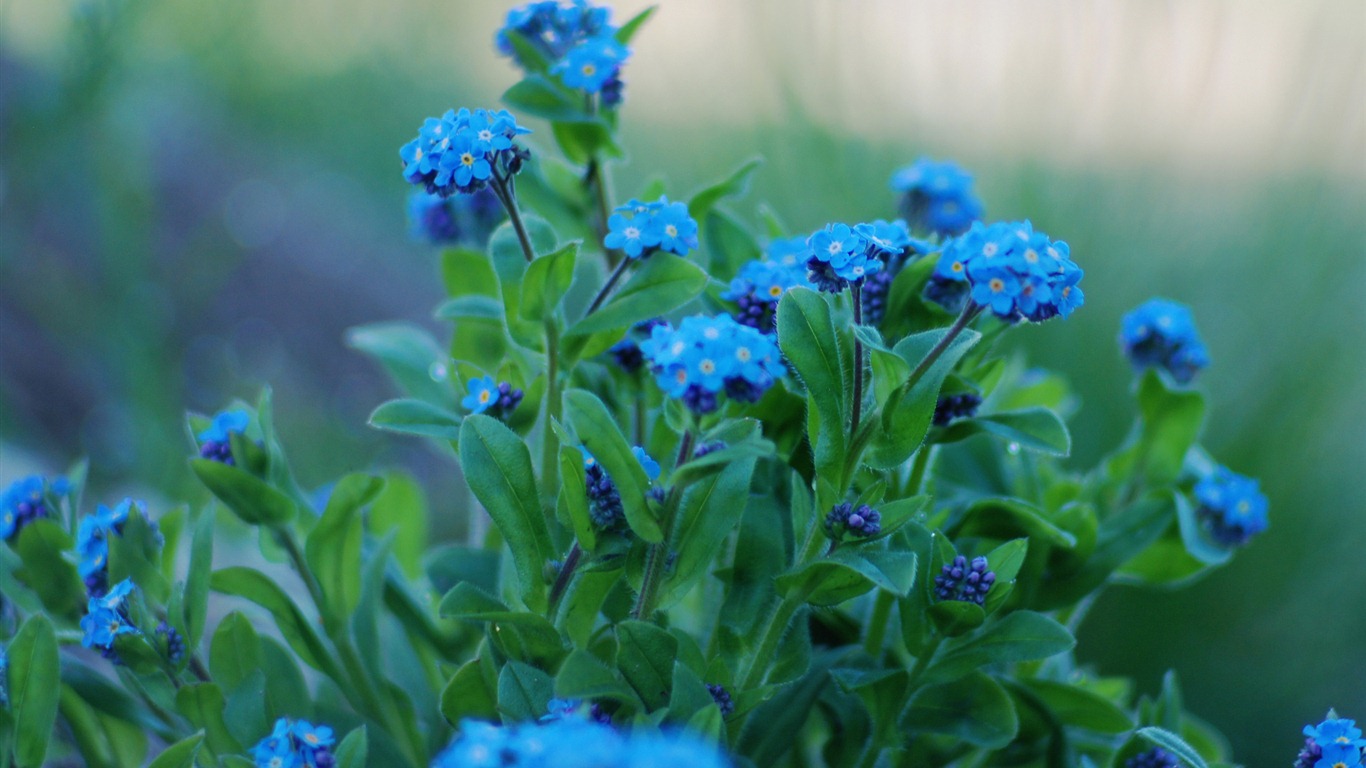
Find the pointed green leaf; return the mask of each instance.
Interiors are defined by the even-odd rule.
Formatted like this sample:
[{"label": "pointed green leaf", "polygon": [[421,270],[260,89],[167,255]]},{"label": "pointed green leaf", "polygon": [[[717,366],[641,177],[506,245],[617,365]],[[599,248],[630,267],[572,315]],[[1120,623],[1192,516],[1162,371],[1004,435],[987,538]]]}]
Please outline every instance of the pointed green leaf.
[{"label": "pointed green leaf", "polygon": [[1076,640],[1065,627],[1044,615],[1030,611],[1017,611],[988,626],[980,633],[952,647],[930,666],[926,680],[935,681],[952,680],[988,664],[1041,660],[1069,650],[1075,646]]},{"label": "pointed green leaf", "polygon": [[46,615],[38,614],[27,618],[7,647],[9,666],[8,673],[9,710],[13,717],[15,732],[14,754],[18,768],[35,768],[43,764],[54,729],[61,689],[59,652],[54,627]]},{"label": "pointed green leaf", "polygon": [[618,641],[616,664],[623,677],[635,690],[651,711],[667,705],[678,647],[678,641],[666,631],[649,623],[631,620],[618,624],[616,629]]},{"label": "pointed green leaf", "polygon": [[704,270],[691,262],[669,253],[660,252],[634,267],[635,271],[623,286],[599,309],[573,325],[565,334],[571,337],[585,336],[601,331],[627,328],[640,321],[659,316],[685,304],[700,294],[708,283],[709,278]]},{"label": "pointed green leaf", "polygon": [[551,253],[539,257],[528,266],[522,283],[521,316],[527,320],[539,321],[553,316],[573,279],[576,260],[580,243],[574,241]]},{"label": "pointed green leaf", "polygon": [[201,730],[188,737],[169,746],[154,760],[149,764],[148,768],[192,768],[199,753],[201,746],[205,739],[205,732]]},{"label": "pointed green leaf", "polygon": [[384,402],[371,413],[368,422],[371,426],[388,431],[454,441],[458,440],[461,418],[458,414],[422,400],[404,398]]},{"label": "pointed green leaf", "polygon": [[1136,731],[1139,736],[1171,753],[1191,768],[1210,768],[1202,756],[1183,739],[1170,731],[1156,727],[1145,727]]},{"label": "pointed green leaf", "polygon": [[330,626],[340,626],[355,610],[360,599],[361,583],[360,563],[363,534],[360,510],[375,498],[383,486],[382,478],[357,473],[345,476],[337,484],[331,494],[323,514],[308,535],[306,542],[306,558],[325,598],[325,616]]},{"label": "pointed green leaf", "polygon": [[1014,739],[1019,727],[1019,722],[1011,699],[998,683],[981,672],[974,672],[954,681],[925,686],[912,696],[901,718],[901,726],[911,731],[949,736],[986,749],[996,749],[1004,746]]},{"label": "pointed green leaf", "polygon": [[1056,413],[1046,408],[1035,407],[1021,410],[987,415],[956,421],[942,431],[937,442],[944,443],[956,442],[981,433],[991,434],[1018,445],[1025,449],[1060,456],[1070,455],[1071,439],[1066,425]]},{"label": "pointed green leaf", "polygon": [[285,494],[258,478],[234,466],[207,459],[192,459],[189,464],[196,475],[209,491],[241,519],[250,525],[280,526],[292,519],[297,510],[295,503]]},{"label": "pointed green leaf", "polygon": [[571,389],[564,393],[564,410],[566,418],[589,452],[615,484],[621,499],[627,522],[633,532],[649,543],[657,543],[663,540],[663,530],[645,502],[651,483],[612,415],[598,398],[587,390]]}]

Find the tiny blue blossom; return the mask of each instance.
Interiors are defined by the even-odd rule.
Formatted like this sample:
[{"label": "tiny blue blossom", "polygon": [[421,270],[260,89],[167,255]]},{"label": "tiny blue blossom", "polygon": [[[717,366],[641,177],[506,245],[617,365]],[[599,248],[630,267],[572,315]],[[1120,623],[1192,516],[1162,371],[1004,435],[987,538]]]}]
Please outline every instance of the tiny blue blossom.
[{"label": "tiny blue blossom", "polygon": [[967,232],[945,244],[925,290],[925,297],[956,313],[968,299],[977,307],[987,309],[1006,322],[1025,320],[1040,322],[1056,316],[1066,317],[1083,303],[1084,297],[1078,284],[1084,273],[1071,259],[1067,244],[1034,231],[1030,222],[1024,221],[986,225],[975,221]]},{"label": "tiny blue blossom", "polygon": [[468,394],[461,401],[462,406],[473,413],[482,413],[487,410],[496,402],[497,396],[496,383],[492,376],[483,376],[485,377],[471,379],[467,384]]},{"label": "tiny blue blossom", "polygon": [[1124,763],[1124,768],[1180,768],[1181,764],[1174,755],[1159,747],[1155,747],[1130,758]]},{"label": "tiny blue blossom", "polygon": [[863,280],[885,268],[884,259],[901,252],[881,239],[870,239],[864,233],[873,233],[872,225],[859,225],[853,228],[841,223],[833,223],[813,234],[806,242],[811,253],[807,263],[809,281],[821,291],[838,292],[852,284],[862,284]]},{"label": "tiny blue blossom", "polygon": [[121,535],[130,513],[136,508],[145,519],[147,513],[144,502],[125,499],[112,509],[104,505],[99,505],[95,513],[83,517],[78,524],[75,549],[78,559],[78,571],[85,583],[90,595],[96,597],[103,595],[106,590],[108,550],[108,541],[111,537]]},{"label": "tiny blue blossom", "polygon": [[547,0],[514,8],[507,13],[505,24],[495,35],[495,47],[501,54],[512,57],[525,68],[529,63],[522,61],[509,39],[509,34],[515,33],[521,36],[550,61],[558,60],[583,40],[616,32],[610,24],[610,8],[592,6],[584,0],[574,0],[566,5],[554,0]]},{"label": "tiny blue blossom", "polygon": [[220,412],[213,417],[209,426],[195,436],[200,442],[200,457],[230,465],[236,464],[231,451],[231,435],[245,433],[250,423],[250,417],[245,411],[236,409]]},{"label": "tiny blue blossom", "polygon": [[459,111],[449,110],[438,118],[427,118],[419,129],[418,136],[400,149],[400,156],[404,163],[404,177],[411,183],[425,188],[428,193],[450,196],[457,193],[472,194],[484,188],[490,180],[505,181],[520,170],[530,154],[513,140],[530,130],[516,124],[515,118],[507,111],[471,110],[463,108]]},{"label": "tiny blue blossom", "polygon": [[566,85],[591,93],[599,93],[612,81],[618,79],[620,68],[630,56],[630,50],[608,34],[584,40],[552,67],[550,72],[559,76]]},{"label": "tiny blue blossom", "polygon": [[1166,370],[1177,383],[1189,383],[1197,373],[1209,364],[1209,356],[1195,326],[1190,310],[1182,304],[1154,297],[1122,317],[1120,343],[1126,355],[1137,369],[1155,367]]},{"label": "tiny blue blossom", "polygon": [[82,643],[85,647],[111,651],[116,638],[121,635],[140,633],[128,617],[125,601],[135,588],[131,580],[125,579],[101,597],[91,597],[88,602],[86,615],[82,617],[80,624],[83,634]]},{"label": "tiny blue blossom", "polygon": [[906,218],[915,228],[944,236],[960,234],[982,215],[983,209],[980,201],[972,190],[972,176],[952,162],[936,162],[927,158],[921,158],[914,163],[895,172],[891,180],[892,189],[903,194],[902,211]]},{"label": "tiny blue blossom", "polygon": [[824,528],[828,536],[836,541],[841,540],[846,533],[857,538],[867,538],[875,536],[881,532],[880,523],[880,513],[865,504],[857,507],[846,502],[834,506],[824,519]]},{"label": "tiny blue blossom", "polygon": [[677,329],[666,325],[654,327],[650,338],[641,344],[642,351],[656,377],[656,381],[668,396],[679,398],[696,413],[709,413],[717,407],[717,396],[723,392],[733,399],[753,403],[785,372],[778,349],[772,338],[723,314],[715,317],[695,316],[685,318]]},{"label": "tiny blue blossom", "polygon": [[686,204],[679,202],[670,202],[665,195],[647,204],[634,199],[616,208],[608,221],[608,232],[603,242],[607,248],[622,250],[629,258],[645,258],[657,251],[663,250],[682,256],[698,247],[698,225],[688,212]]},{"label": "tiny blue blossom", "polygon": [[934,578],[934,590],[936,599],[963,601],[983,605],[986,596],[996,579],[996,575],[988,569],[988,560],[984,557],[976,557],[969,563],[965,557],[960,555],[955,557],[952,562],[943,566],[940,574]]},{"label": "tiny blue blossom", "polygon": [[812,287],[807,277],[805,262],[798,263],[795,258],[789,263],[772,258],[752,260],[743,265],[727,290],[721,294],[721,298],[736,302],[739,308],[737,322],[767,333],[773,330],[777,303],[787,291],[794,287]]},{"label": "tiny blue blossom", "polygon": [[49,512],[45,498],[47,483],[41,475],[32,475],[15,481],[9,485],[0,497],[0,538],[7,540],[14,540],[23,528],[34,520],[48,516]]},{"label": "tiny blue blossom", "polygon": [[335,742],[333,730],[329,726],[311,724],[307,721],[279,718],[272,729],[272,733],[261,740],[251,749],[257,768],[332,768],[336,761],[330,749]]},{"label": "tiny blue blossom", "polygon": [[1260,492],[1257,481],[1221,466],[1195,484],[1194,495],[1199,505],[1197,515],[1217,541],[1227,546],[1240,546],[1268,527],[1268,505],[1266,497]]},{"label": "tiny blue blossom", "polygon": [[660,474],[661,470],[659,463],[649,456],[641,446],[632,446],[632,453],[645,471],[647,477],[652,483],[657,480]]}]

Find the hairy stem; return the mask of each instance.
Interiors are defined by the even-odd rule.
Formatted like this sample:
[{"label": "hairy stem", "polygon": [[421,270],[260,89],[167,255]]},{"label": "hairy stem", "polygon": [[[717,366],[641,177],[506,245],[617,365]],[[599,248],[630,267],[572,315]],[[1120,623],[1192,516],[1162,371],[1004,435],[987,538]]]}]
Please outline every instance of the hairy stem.
[{"label": "hairy stem", "polygon": [[627,268],[633,261],[629,259],[623,259],[615,268],[605,283],[599,291],[593,300],[585,313],[585,317],[589,316],[600,307],[607,297],[611,290],[620,279]]},{"label": "hairy stem", "polygon": [[548,617],[554,617],[558,608],[559,603],[564,594],[566,589],[572,578],[582,555],[582,549],[577,539],[573,544],[560,569],[552,586],[549,596],[549,608],[547,612]]},{"label": "hairy stem", "polygon": [[535,259],[535,251],[530,241],[526,228],[515,199],[515,194],[510,177],[502,177],[496,171],[492,176],[492,188],[506,211],[517,235],[524,257],[528,263]]}]

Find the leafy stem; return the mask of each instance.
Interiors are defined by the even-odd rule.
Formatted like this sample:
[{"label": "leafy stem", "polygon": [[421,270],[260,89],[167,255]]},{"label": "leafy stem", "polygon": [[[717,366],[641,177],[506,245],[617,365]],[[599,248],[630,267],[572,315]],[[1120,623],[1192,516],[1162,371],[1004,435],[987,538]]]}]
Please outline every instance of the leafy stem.
[{"label": "leafy stem", "polygon": [[969,300],[959,315],[944,335],[919,362],[891,399],[882,417],[884,426],[890,425],[892,416],[902,400],[938,360],[960,334],[981,313],[983,308]]},{"label": "leafy stem", "polygon": [[[643,621],[652,614],[654,610],[672,536],[676,512],[681,496],[678,487],[673,487],[669,492],[664,506],[665,516],[662,541],[651,546],[648,552],[642,586],[632,611],[632,617]],[[693,429],[686,429],[682,436],[677,457],[674,464],[674,473],[691,457],[693,441]]]},{"label": "leafy stem", "polygon": [[573,544],[558,572],[549,594],[549,607],[546,616],[555,617],[560,602],[582,556],[582,549],[577,539]]},{"label": "leafy stem", "polygon": [[617,265],[607,280],[597,294],[593,300],[585,313],[585,317],[591,314],[598,309],[605,300],[611,290],[620,279],[633,260],[629,259],[623,259]]},{"label": "leafy stem", "polygon": [[559,487],[558,440],[550,424],[560,419],[562,406],[559,382],[559,330],[554,319],[550,318],[545,321],[546,361],[546,417],[542,434],[542,458],[541,465],[542,495],[547,505],[547,516],[553,518],[554,499]]}]

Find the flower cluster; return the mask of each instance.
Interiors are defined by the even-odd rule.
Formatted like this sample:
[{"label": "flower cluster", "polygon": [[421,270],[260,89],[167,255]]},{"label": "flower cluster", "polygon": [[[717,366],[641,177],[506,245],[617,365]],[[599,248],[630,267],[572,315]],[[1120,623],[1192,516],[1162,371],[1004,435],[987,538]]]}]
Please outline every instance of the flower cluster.
[{"label": "flower cluster", "polygon": [[112,646],[119,635],[141,634],[130,618],[128,598],[136,588],[131,579],[125,579],[112,587],[104,596],[89,598],[86,615],[79,621],[83,634],[82,643],[85,647],[99,649],[106,658],[117,659]]},{"label": "flower cluster", "polygon": [[607,248],[621,250],[631,259],[645,258],[657,251],[667,251],[681,256],[698,247],[698,224],[690,215],[686,203],[670,202],[666,196],[662,196],[656,201],[646,203],[633,199],[626,204],[616,208],[608,221],[608,231],[603,242]]},{"label": "flower cluster", "polygon": [[1196,329],[1190,310],[1181,304],[1161,298],[1153,298],[1123,316],[1119,340],[1125,353],[1136,369],[1155,367],[1166,370],[1176,382],[1183,384],[1190,382],[1198,372],[1209,364],[1208,353]]},{"label": "flower cluster", "polygon": [[1125,761],[1125,768],[1180,768],[1181,764],[1175,756],[1160,747],[1155,747],[1132,757]]},{"label": "flower cluster", "polygon": [[400,149],[405,179],[415,185],[424,186],[429,193],[447,196],[457,193],[471,194],[485,188],[491,180],[498,186],[519,171],[529,152],[514,142],[515,137],[531,131],[519,125],[508,111],[471,110],[463,108],[458,111],[450,110],[440,117],[427,118],[419,130],[418,136]]},{"label": "flower cluster", "polygon": [[903,215],[917,229],[948,236],[960,234],[982,215],[983,209],[981,202],[972,191],[972,176],[952,162],[936,162],[926,158],[921,158],[914,163],[895,172],[891,180],[892,189],[903,194],[901,206]]},{"label": "flower cluster", "polygon": [[483,249],[495,228],[507,217],[497,197],[491,190],[485,188],[468,195],[448,197],[415,189],[410,196],[407,207],[412,239],[436,245],[463,244]]},{"label": "flower cluster", "polygon": [[842,503],[834,506],[824,519],[824,528],[828,535],[837,542],[846,533],[859,538],[867,538],[875,536],[880,532],[880,514],[867,505],[861,505],[856,508],[851,503]]},{"label": "flower cluster", "polygon": [[[807,278],[806,259],[798,260],[796,254],[790,254],[784,259],[774,258],[770,253],[769,258],[753,260],[744,264],[721,297],[737,303],[739,311],[736,319],[740,323],[766,333],[773,332],[777,304],[785,293],[793,287],[813,287]],[[804,242],[801,251],[805,253]]]},{"label": "flower cluster", "polygon": [[257,743],[253,750],[256,767],[261,768],[331,768],[336,762],[330,749],[334,742],[333,729],[322,725],[315,726],[304,720],[294,720],[287,718],[278,718],[271,734]]},{"label": "flower cluster", "polygon": [[520,37],[543,58],[552,63],[550,71],[561,78],[566,85],[599,95],[603,105],[610,107],[620,102],[622,87],[620,69],[630,55],[630,50],[616,39],[617,28],[610,24],[610,10],[578,0],[565,4],[552,0],[529,4],[509,11],[505,25],[495,35],[495,45],[499,52],[515,59],[519,65],[530,70],[531,62],[526,61],[513,43],[512,35]]},{"label": "flower cluster", "polygon": [[665,766],[672,768],[728,768],[729,762],[716,746],[683,732],[620,732],[608,725],[581,718],[557,718],[544,722],[502,726],[471,720],[461,721],[459,736],[432,762],[432,768],[655,768]]},{"label": "flower cluster", "polygon": [[647,338],[654,327],[667,323],[663,318],[652,318],[635,324],[623,339],[611,347],[608,351],[618,366],[629,373],[633,373],[639,370],[644,363],[644,358],[636,338]]},{"label": "flower cluster", "polygon": [[1084,273],[1069,257],[1069,248],[1065,242],[1053,241],[1024,221],[986,225],[976,221],[967,232],[946,245],[926,287],[925,297],[953,312],[959,311],[964,301],[970,299],[979,308],[989,309],[1002,320],[1013,322],[1023,319],[1038,322],[1060,315],[1065,318],[1084,302],[1084,297],[1078,285]]},{"label": "flower cluster", "polygon": [[1227,546],[1243,545],[1253,536],[1268,528],[1268,501],[1260,491],[1257,481],[1221,466],[1195,484],[1194,495],[1199,505],[1197,515],[1216,540]]},{"label": "flower cluster", "polygon": [[[585,472],[586,491],[590,504],[590,516],[594,524],[600,528],[607,529],[624,522],[624,511],[619,493],[612,479],[584,446],[580,446],[580,450],[583,455]],[[632,452],[646,474],[651,483],[658,479],[661,471],[660,465],[640,446],[633,446]]]},{"label": "flower cluster", "polygon": [[1354,720],[1340,718],[1331,710],[1326,719],[1316,726],[1305,726],[1302,733],[1307,737],[1304,747],[1297,756],[1294,768],[1355,768],[1366,764],[1366,739],[1362,738],[1362,730],[1356,727]]},{"label": "flower cluster", "polygon": [[174,664],[178,664],[185,657],[186,647],[184,639],[180,632],[165,621],[160,621],[154,632],[159,637],[164,639],[166,657]]},{"label": "flower cluster", "polygon": [[727,314],[712,317],[694,316],[683,319],[678,329],[667,325],[656,326],[641,348],[655,375],[658,385],[671,397],[681,398],[690,409],[699,414],[709,413],[717,409],[717,396],[723,392],[740,402],[756,402],[784,372],[779,350],[773,339],[750,327],[739,324]]},{"label": "flower cluster", "polygon": [[933,425],[942,427],[949,425],[953,420],[961,418],[969,418],[975,414],[983,399],[975,393],[969,392],[963,392],[954,394],[944,395],[937,400],[933,417]]},{"label": "flower cluster", "polygon": [[[33,475],[18,480],[9,485],[0,497],[0,538],[7,540],[14,540],[25,526],[34,520],[48,516],[49,512],[45,497],[49,489],[44,477],[37,475]],[[60,489],[55,482],[51,490],[57,493],[62,493],[65,486],[64,479]]]},{"label": "flower cluster", "polygon": [[809,250],[807,265],[809,282],[820,290],[835,293],[843,290],[852,284],[861,285],[864,279],[884,269],[885,260],[901,253],[903,249],[871,223],[857,225],[853,228],[841,223],[833,223],[814,233],[806,242]]},{"label": "flower cluster", "polygon": [[969,564],[965,557],[960,555],[955,557],[951,563],[943,566],[941,574],[934,578],[935,595],[938,600],[953,600],[983,604],[987,594],[996,580],[994,572],[988,570],[988,560],[984,557],[976,557]]},{"label": "flower cluster", "polygon": [[523,399],[522,389],[515,389],[507,382],[497,382],[490,376],[470,379],[467,383],[468,394],[461,400],[461,405],[472,413],[484,413],[501,418],[511,413]]},{"label": "flower cluster", "polygon": [[209,427],[198,433],[196,437],[200,442],[200,457],[229,465],[236,465],[231,450],[231,435],[245,433],[250,420],[248,414],[241,410],[222,411],[214,416]]},{"label": "flower cluster", "polygon": [[78,570],[91,597],[101,597],[107,590],[109,539],[113,536],[120,536],[131,512],[135,507],[145,517],[145,505],[130,499],[125,499],[112,509],[104,505],[99,505],[94,513],[82,518],[78,526],[75,548],[78,559]]},{"label": "flower cluster", "polygon": [[735,704],[730,694],[725,687],[719,684],[709,684],[705,685],[717,705],[723,718],[733,714],[735,708]]}]

